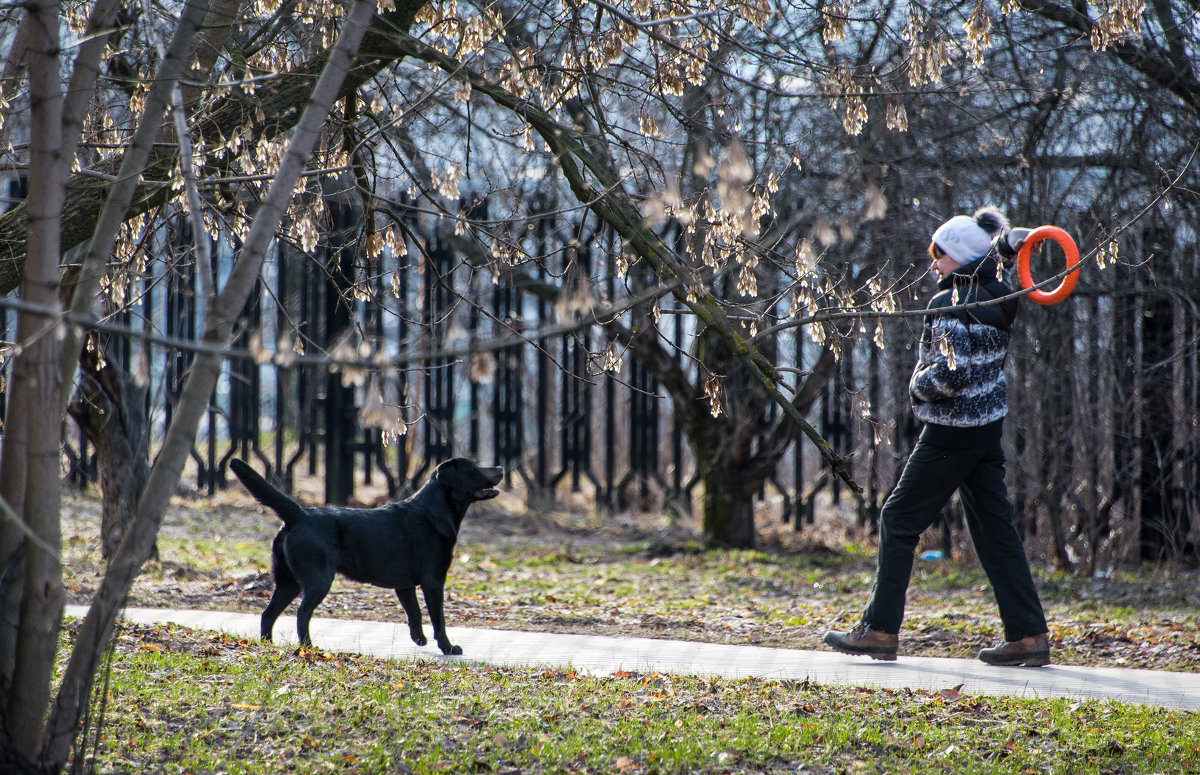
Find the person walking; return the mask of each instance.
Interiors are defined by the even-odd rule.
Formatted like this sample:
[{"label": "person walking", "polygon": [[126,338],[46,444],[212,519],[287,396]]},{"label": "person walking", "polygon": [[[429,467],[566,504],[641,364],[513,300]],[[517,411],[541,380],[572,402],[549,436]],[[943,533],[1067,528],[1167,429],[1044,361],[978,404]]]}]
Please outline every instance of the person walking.
[{"label": "person walking", "polygon": [[876,575],[872,595],[858,626],[848,632],[826,632],[824,642],[837,651],[891,661],[896,659],[907,591],[919,537],[934,521],[956,490],[960,495],[970,535],[993,591],[1004,626],[1004,644],[980,650],[978,657],[988,664],[1038,666],[1050,664],[1048,626],[1006,492],[1001,441],[1007,402],[1004,366],[1017,299],[970,309],[936,310],[1009,296],[1012,290],[1000,279],[997,244],[1007,248],[1008,221],[998,209],[985,206],[971,215],[958,215],[943,223],[933,234],[928,250],[939,282],[923,326],[917,362],[909,383],[913,414],[925,425],[898,481],[881,511]]}]

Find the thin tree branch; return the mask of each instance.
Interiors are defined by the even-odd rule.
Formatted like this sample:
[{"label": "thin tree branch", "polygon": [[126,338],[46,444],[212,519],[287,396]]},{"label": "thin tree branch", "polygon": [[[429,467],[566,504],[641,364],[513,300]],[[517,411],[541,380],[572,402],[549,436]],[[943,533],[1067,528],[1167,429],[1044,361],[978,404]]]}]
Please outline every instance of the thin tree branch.
[{"label": "thin tree branch", "polygon": [[[189,0],[180,17],[180,21],[168,48],[164,51],[158,72],[149,92],[130,147],[124,155],[121,170],[105,202],[80,267],[74,274],[74,282],[68,287],[71,294],[71,313],[77,319],[85,316],[91,311],[122,223],[129,208],[161,127],[162,119],[178,80],[184,69],[186,56],[209,6],[209,0]],[[61,365],[63,391],[62,406],[66,407],[73,384],[83,333],[79,327],[70,327],[64,337]]]}]

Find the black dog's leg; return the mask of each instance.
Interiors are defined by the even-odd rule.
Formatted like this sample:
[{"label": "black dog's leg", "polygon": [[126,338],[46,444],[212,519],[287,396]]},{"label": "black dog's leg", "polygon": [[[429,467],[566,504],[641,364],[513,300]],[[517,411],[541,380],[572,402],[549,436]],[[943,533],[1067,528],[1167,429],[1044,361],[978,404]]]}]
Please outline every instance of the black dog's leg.
[{"label": "black dog's leg", "polygon": [[300,585],[290,578],[287,583],[278,580],[268,605],[262,614],[260,631],[262,639],[269,642],[273,640],[273,627],[278,617],[296,597],[300,592]]},{"label": "black dog's leg", "polygon": [[309,631],[309,626],[312,615],[316,607],[321,603],[331,587],[331,580],[320,583],[305,585],[304,596],[297,611],[297,631],[301,647],[312,648],[312,643]]},{"label": "black dog's leg", "polygon": [[427,642],[423,629],[420,609],[415,587],[399,588],[395,590],[409,623],[411,641],[420,646],[425,646]]},{"label": "black dog's leg", "polygon": [[463,653],[461,647],[451,644],[446,633],[443,604],[444,586],[422,585],[422,590],[433,629],[435,641],[443,654],[452,654],[459,655]]},{"label": "black dog's leg", "polygon": [[272,569],[275,585],[271,598],[261,617],[260,634],[262,639],[269,642],[273,640],[273,627],[278,617],[297,596],[301,590],[301,586],[291,571],[282,555],[282,550],[276,545],[273,550]]}]

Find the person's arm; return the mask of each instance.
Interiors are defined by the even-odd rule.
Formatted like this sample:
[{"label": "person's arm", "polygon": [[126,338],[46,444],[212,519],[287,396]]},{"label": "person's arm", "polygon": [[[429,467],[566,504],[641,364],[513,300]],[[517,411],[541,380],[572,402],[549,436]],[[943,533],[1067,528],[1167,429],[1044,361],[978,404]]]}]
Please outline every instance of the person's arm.
[{"label": "person's arm", "polygon": [[942,315],[932,321],[930,342],[922,342],[919,362],[910,379],[910,391],[915,398],[925,402],[934,402],[951,398],[967,389],[971,383],[970,352],[970,338],[965,324],[952,316]]}]

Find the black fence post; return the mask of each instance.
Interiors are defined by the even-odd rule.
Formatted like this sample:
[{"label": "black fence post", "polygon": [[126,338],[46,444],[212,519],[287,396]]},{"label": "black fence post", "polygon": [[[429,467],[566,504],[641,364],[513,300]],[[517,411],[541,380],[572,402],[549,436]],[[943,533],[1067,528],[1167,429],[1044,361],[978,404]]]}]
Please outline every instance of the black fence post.
[{"label": "black fence post", "polygon": [[[563,334],[561,341],[561,393],[560,416],[561,430],[560,439],[562,468],[549,484],[553,490],[569,474],[571,478],[571,491],[580,492],[582,479],[586,477],[600,494],[604,490],[591,469],[592,437],[591,384],[588,377],[589,335],[587,327],[574,332]],[[583,269],[585,282],[590,262],[590,248],[584,245],[578,251],[578,259]]]},{"label": "black fence post", "polygon": [[[400,306],[398,328],[397,334],[400,347],[412,347],[409,343],[409,301],[410,287],[408,266],[400,266],[400,257],[397,257],[397,283]],[[396,479],[402,486],[409,481],[410,455],[410,445],[407,436],[399,446],[397,453]],[[410,387],[408,366],[401,368],[397,377],[397,393],[401,404],[407,406],[409,402]],[[409,198],[405,195],[402,201],[407,203]],[[415,223],[415,213],[411,218]],[[408,240],[402,235],[401,239]]]},{"label": "black fence post", "polygon": [[[172,261],[165,284],[165,331],[168,337],[190,341],[194,340],[196,334],[194,289],[196,280],[192,246],[192,231],[190,222],[183,216],[176,218],[174,228],[170,229],[168,250]],[[170,347],[166,353],[166,378],[164,416],[164,424],[169,428],[186,373],[193,359],[191,352]]]},{"label": "black fence post", "polygon": [[[607,408],[605,426],[604,488],[597,498],[598,502],[611,512],[617,507],[617,494],[619,489],[616,476],[617,445],[615,412],[617,400],[618,377],[611,373],[606,373],[604,385],[604,401]],[[615,242],[615,230],[607,229],[603,232],[609,237],[606,253],[606,289],[609,302],[613,303],[616,296],[616,251],[620,249]],[[599,242],[599,234],[595,239]]]},{"label": "black fence post", "polygon": [[[551,403],[551,359],[548,354],[551,346],[551,339],[545,335],[538,339],[535,353],[536,383],[535,392],[536,440],[534,482],[535,493],[539,496],[549,496],[552,490],[550,468],[550,423],[554,409]],[[550,229],[550,213],[554,207],[554,202],[544,195],[539,193],[531,207],[536,255],[546,256]],[[550,321],[550,305],[540,295],[536,302],[536,317],[535,326],[540,330]]]},{"label": "black fence post", "polygon": [[618,502],[624,509],[632,502],[628,488],[636,483],[638,496],[645,499],[650,493],[649,485],[651,481],[657,481],[665,492],[667,488],[659,470],[659,414],[657,382],[653,376],[639,361],[635,360],[631,363],[629,422],[629,470],[618,485]]},{"label": "black fence post", "polygon": [[[479,460],[480,444],[480,414],[481,410],[480,391],[480,381],[476,378],[475,369],[476,364],[469,361],[475,356],[471,355],[467,364],[468,382],[468,433],[467,448],[468,456],[474,460]],[[467,333],[469,342],[477,342],[477,336],[480,326],[480,314],[478,305],[472,302],[467,311]],[[478,291],[476,280],[476,277],[471,277],[471,291]],[[471,298],[477,298],[476,293],[471,293]]]},{"label": "black fence post", "polygon": [[[7,396],[9,380],[9,365],[10,359],[5,359],[4,363],[0,367],[0,418],[5,417],[7,408]],[[6,308],[0,311],[0,341],[8,341],[9,337],[9,312]]]},{"label": "black fence post", "polygon": [[[385,296],[384,278],[385,254],[381,253],[375,257],[366,257],[373,277],[373,291],[374,297],[372,303],[362,302],[362,311],[364,322],[364,330],[368,332],[371,338],[371,351],[373,355],[380,355],[386,352],[386,341],[383,300]],[[376,466],[385,479],[389,497],[394,497],[400,488],[387,463],[387,456],[382,432],[379,428],[364,429],[363,453],[364,476],[363,485],[371,485],[373,480],[373,470]],[[379,381],[377,386],[381,393],[387,377],[384,373],[373,377]]]},{"label": "black fence post", "polygon": [[[209,496],[214,495],[219,488],[223,488],[224,484],[217,458],[218,420],[221,413],[218,403],[218,392],[216,386],[210,396],[206,416],[208,426],[206,438],[206,449],[203,457],[194,449],[193,456],[198,468],[198,486],[206,490]],[[204,239],[209,240],[210,266],[212,287],[216,287],[219,274],[218,266],[220,258],[216,241],[206,233],[198,235],[192,232],[192,250],[194,271],[200,271],[195,265],[195,240]],[[202,305],[197,303],[195,285],[188,289],[192,300],[192,308],[193,322],[198,319]],[[234,251],[231,257],[231,262],[241,247],[240,241],[234,236]],[[180,217],[187,218],[182,213]],[[224,363],[218,368],[224,368]]]},{"label": "black fence post", "polygon": [[[356,225],[356,211],[351,205],[339,199],[331,198],[325,200],[332,218],[327,251],[327,281],[325,285],[323,346],[329,353],[343,337],[350,335],[355,274],[355,242],[352,238]],[[353,385],[345,385],[342,370],[329,372],[325,381],[324,427],[325,431],[325,499],[327,503],[341,505],[348,503],[354,495],[354,448],[357,432],[357,414]]]},{"label": "black fence post", "polygon": [[[438,355],[425,364],[424,384],[426,419],[422,460],[419,468],[413,473],[412,484],[418,488],[426,471],[435,463],[454,456],[453,439],[455,402],[454,397],[455,366],[447,357]],[[424,252],[425,268],[424,278],[426,339],[431,350],[441,349],[445,344],[445,331],[446,319],[453,307],[453,295],[450,275],[454,266],[454,252],[435,238],[428,243]]]},{"label": "black fence post", "polygon": [[[525,349],[519,344],[515,344],[497,351],[492,400],[494,455],[496,465],[504,466],[506,476],[523,471],[522,454],[523,450],[524,396],[522,363]],[[513,286],[496,290],[493,295],[494,330],[497,336],[506,336],[511,330],[519,330],[521,326],[520,304],[521,298],[519,290]]]},{"label": "black fence post", "polygon": [[[252,360],[242,359],[229,360],[229,405],[227,413],[230,447],[219,463],[221,486],[226,485],[224,473],[230,460],[235,454],[248,459],[252,454],[259,459],[263,458],[259,445],[259,420],[261,412],[261,376],[258,364]],[[252,293],[244,306],[234,347],[245,352],[250,349],[251,338],[261,329],[262,321],[261,303],[263,288],[261,281],[256,280]]]}]

